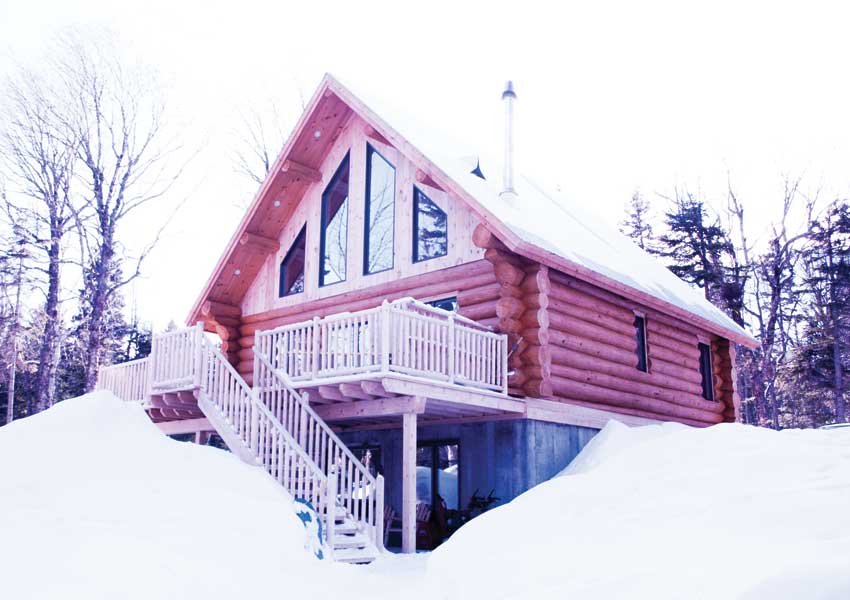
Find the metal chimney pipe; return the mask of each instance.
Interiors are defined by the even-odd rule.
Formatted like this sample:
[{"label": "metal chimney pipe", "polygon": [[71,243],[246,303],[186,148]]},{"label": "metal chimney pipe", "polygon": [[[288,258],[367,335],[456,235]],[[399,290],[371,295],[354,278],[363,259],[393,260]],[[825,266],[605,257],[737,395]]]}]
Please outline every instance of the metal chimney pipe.
[{"label": "metal chimney pipe", "polygon": [[516,96],[512,81],[507,81],[502,96],[505,106],[505,136],[504,159],[503,186],[502,196],[508,195],[512,197],[517,196],[514,187],[514,107]]}]

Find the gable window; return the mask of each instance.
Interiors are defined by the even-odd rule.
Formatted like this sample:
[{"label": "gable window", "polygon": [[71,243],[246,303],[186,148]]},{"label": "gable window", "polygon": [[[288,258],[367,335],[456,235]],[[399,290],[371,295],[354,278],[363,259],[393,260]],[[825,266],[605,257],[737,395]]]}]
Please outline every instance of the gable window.
[{"label": "gable window", "polygon": [[634,323],[635,331],[637,362],[636,368],[643,372],[648,372],[647,346],[646,335],[646,322],[645,317],[636,314]]},{"label": "gable window", "polygon": [[709,345],[704,343],[699,343],[699,361],[701,378],[702,392],[703,398],[714,401],[713,372],[712,367],[711,350]]},{"label": "gable window", "polygon": [[282,297],[303,292],[304,288],[305,257],[306,253],[306,224],[298,234],[283,260],[280,264],[279,283],[279,297]]},{"label": "gable window", "polygon": [[447,254],[448,235],[447,230],[447,214],[442,210],[418,188],[414,187],[414,205],[413,218],[414,237],[413,258],[414,262],[418,262],[444,256]]},{"label": "gable window", "polygon": [[324,286],[346,280],[347,240],[349,185],[349,157],[347,154],[322,195],[320,249],[321,261],[319,276],[319,285]]},{"label": "gable window", "polygon": [[391,269],[393,265],[395,177],[395,168],[379,154],[371,145],[367,145],[366,170],[366,211],[365,234],[364,274],[372,274]]}]

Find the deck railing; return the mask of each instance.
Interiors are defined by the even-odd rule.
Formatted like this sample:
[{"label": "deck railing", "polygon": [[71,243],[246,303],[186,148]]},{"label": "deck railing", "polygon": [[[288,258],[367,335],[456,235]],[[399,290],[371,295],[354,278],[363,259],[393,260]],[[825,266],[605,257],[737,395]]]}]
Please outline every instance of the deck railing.
[{"label": "deck railing", "polygon": [[455,313],[430,306],[408,298],[367,310],[333,315],[257,333],[256,344],[270,361],[271,368],[279,370],[294,382],[332,379],[368,373],[398,373],[507,393],[507,338]]},{"label": "deck railing", "polygon": [[150,357],[150,390],[159,393],[200,387],[202,374],[202,358],[204,354],[202,348],[205,341],[203,335],[203,322],[194,326],[153,336]]},{"label": "deck railing", "polygon": [[96,389],[111,391],[118,397],[128,401],[144,403],[147,399],[149,384],[149,359],[148,357],[104,367],[99,370]]}]

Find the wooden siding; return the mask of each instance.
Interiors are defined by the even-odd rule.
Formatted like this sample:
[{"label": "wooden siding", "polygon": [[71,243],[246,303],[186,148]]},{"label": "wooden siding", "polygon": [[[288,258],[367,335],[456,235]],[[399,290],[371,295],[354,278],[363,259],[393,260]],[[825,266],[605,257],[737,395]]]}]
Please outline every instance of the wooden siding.
[{"label": "wooden siding", "polygon": [[[299,305],[371,287],[378,287],[394,281],[479,260],[483,257],[483,250],[473,244],[470,233],[479,223],[478,219],[465,204],[439,189],[416,180],[416,166],[394,148],[377,139],[369,137],[370,131],[367,125],[357,117],[353,117],[324,158],[320,168],[322,181],[306,190],[299,204],[293,209],[278,238],[279,246],[276,252],[268,255],[241,302],[242,315],[251,315]],[[369,275],[363,275],[365,206],[365,164],[367,142],[394,166],[396,173],[393,268]],[[321,287],[318,283],[320,259],[321,196],[325,186],[346,154],[350,153],[350,175],[348,209],[348,239],[345,281]],[[420,187],[448,216],[448,250],[446,256],[415,263],[412,259],[413,237],[413,185]],[[278,298],[279,265],[306,222],[307,228],[304,292]]]}]

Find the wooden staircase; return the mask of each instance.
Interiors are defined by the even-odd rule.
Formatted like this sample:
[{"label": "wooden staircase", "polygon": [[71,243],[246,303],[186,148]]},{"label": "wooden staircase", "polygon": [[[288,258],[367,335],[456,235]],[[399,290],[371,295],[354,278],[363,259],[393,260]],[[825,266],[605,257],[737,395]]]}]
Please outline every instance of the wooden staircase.
[{"label": "wooden staircase", "polygon": [[216,347],[206,339],[200,324],[195,327],[154,336],[151,354],[148,358],[103,368],[98,381],[98,389],[110,390],[124,400],[142,402],[153,418],[188,419],[203,415],[235,455],[249,464],[260,466],[294,497],[308,501],[322,519],[326,550],[335,561],[360,564],[369,563],[383,550],[383,477],[373,477],[310,406],[308,400],[292,387],[285,374],[273,369],[267,356],[255,349],[255,387],[251,388]]}]

